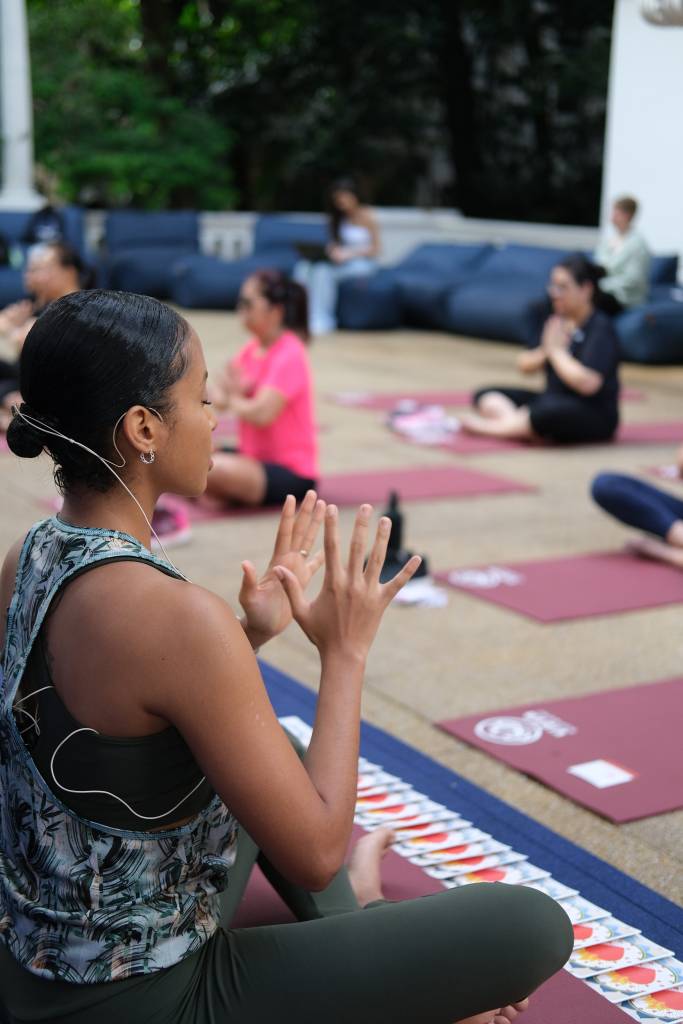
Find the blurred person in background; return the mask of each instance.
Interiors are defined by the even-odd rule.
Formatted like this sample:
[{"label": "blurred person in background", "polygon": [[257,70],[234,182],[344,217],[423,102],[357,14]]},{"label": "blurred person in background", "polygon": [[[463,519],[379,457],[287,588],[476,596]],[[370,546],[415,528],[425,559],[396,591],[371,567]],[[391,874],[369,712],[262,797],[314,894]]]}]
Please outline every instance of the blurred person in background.
[{"label": "blurred person in background", "polygon": [[313,335],[328,333],[336,328],[336,308],[339,282],[345,278],[363,276],[373,273],[377,269],[376,259],[380,250],[379,232],[376,220],[370,208],[362,203],[357,187],[351,178],[342,178],[334,182],[329,191],[329,228],[330,240],[326,248],[327,259],[313,262],[301,260],[295,269],[294,278],[308,289],[310,310],[310,330]]},{"label": "blurred person in background", "polygon": [[25,338],[36,319],[50,302],[91,285],[91,275],[78,252],[69,244],[59,241],[34,246],[30,251],[24,277],[24,286],[30,298],[13,303],[0,312],[0,334],[11,354],[9,359],[0,360],[0,431],[5,429],[9,418],[11,405],[21,400],[19,393],[19,357]]},{"label": "blurred person in background", "polygon": [[605,276],[601,279],[600,287],[608,301],[604,308],[605,312],[614,315],[645,302],[648,294],[651,256],[645,240],[632,226],[639,207],[637,201],[628,195],[615,200],[612,208],[611,221],[614,231],[600,243],[595,253],[595,262],[605,270]]},{"label": "blurred person in background", "polygon": [[[631,538],[626,545],[626,550],[633,554],[669,563],[683,570],[683,500],[670,493],[629,475],[619,473],[603,472],[593,479],[591,493],[594,500],[603,510],[625,525],[643,531],[641,535]],[[677,454],[676,464],[668,468],[668,478],[680,482],[683,477],[683,446]]]}]

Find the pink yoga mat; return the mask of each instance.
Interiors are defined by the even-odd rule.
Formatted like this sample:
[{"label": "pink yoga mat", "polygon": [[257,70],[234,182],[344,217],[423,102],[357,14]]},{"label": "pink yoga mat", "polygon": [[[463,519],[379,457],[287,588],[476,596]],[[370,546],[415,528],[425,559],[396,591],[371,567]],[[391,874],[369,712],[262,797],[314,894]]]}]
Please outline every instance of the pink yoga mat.
[{"label": "pink yoga mat", "polygon": [[[351,507],[367,502],[375,504],[379,511],[384,506],[392,490],[396,490],[404,501],[451,498],[461,498],[497,494],[534,492],[534,487],[504,477],[457,466],[441,466],[325,475],[320,481],[319,494],[327,501],[343,507]],[[223,518],[272,512],[272,509],[260,509],[232,508],[208,499],[201,499],[195,502],[185,502],[192,522],[203,522]]]},{"label": "pink yoga mat", "polygon": [[352,391],[338,392],[327,395],[328,400],[335,404],[351,408],[358,408],[385,411],[393,410],[400,402],[411,401],[424,405],[459,406],[466,406],[470,404],[472,394],[472,390],[434,390],[432,391],[374,392]]},{"label": "pink yoga mat", "polygon": [[673,567],[620,552],[607,552],[515,563],[500,563],[439,572],[436,578],[460,590],[543,623],[574,619],[656,607],[683,602],[683,572]]},{"label": "pink yoga mat", "polygon": [[438,723],[441,728],[507,764],[539,780],[570,799],[617,823],[635,820],[683,808],[683,677],[621,689],[504,709]]},{"label": "pink yoga mat", "polygon": [[681,474],[676,463],[669,463],[655,466],[646,467],[645,470],[649,475],[674,483],[681,484]]},{"label": "pink yoga mat", "polygon": [[[423,405],[466,406],[471,403],[472,390],[434,390],[428,391],[377,392],[361,391],[344,391],[327,394],[327,399],[335,404],[347,407],[387,411],[394,409],[402,401],[413,401]],[[621,392],[621,399],[625,401],[643,400],[645,396],[643,392],[632,388],[624,388]]]},{"label": "pink yoga mat", "polygon": [[[628,1019],[622,1012],[579,980],[562,970],[545,983],[531,998],[530,1007],[520,1018],[520,1024],[617,1024],[621,1024]],[[236,928],[293,922],[291,913],[257,868],[251,877],[233,924]],[[443,890],[439,883],[425,874],[421,869],[390,851],[383,860],[382,875],[385,894],[389,899],[398,900],[422,896]],[[353,832],[356,836],[363,833],[356,825]]]},{"label": "pink yoga mat", "polygon": [[[551,448],[579,446],[557,446],[538,442],[534,443],[472,435],[460,432],[445,442],[441,443],[437,447],[455,454],[468,455],[484,454],[523,449],[530,450],[545,450]],[[683,443],[683,421],[665,421],[663,422],[637,423],[623,424],[619,429],[616,440],[601,442],[605,444],[633,445]]]}]

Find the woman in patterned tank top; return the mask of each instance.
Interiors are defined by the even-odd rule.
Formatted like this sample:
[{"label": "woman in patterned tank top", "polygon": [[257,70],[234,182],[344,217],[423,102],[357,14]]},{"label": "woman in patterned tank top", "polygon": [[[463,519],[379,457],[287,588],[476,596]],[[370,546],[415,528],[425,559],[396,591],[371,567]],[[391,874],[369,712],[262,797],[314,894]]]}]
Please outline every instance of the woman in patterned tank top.
[{"label": "woman in patterned tank top", "polygon": [[[390,836],[372,834],[347,876],[343,868],[355,808],[361,687],[367,655],[387,604],[418,567],[415,557],[391,583],[379,583],[391,523],[383,518],[372,538],[369,505],[358,509],[347,560],[341,557],[337,509],[307,495],[298,513],[291,497],[285,502],[270,563],[262,577],[245,561],[239,620],[224,599],[186,580],[178,570],[150,553],[150,521],[159,494],[200,495],[207,484],[215,418],[207,401],[205,361],[199,339],[186,321],[152,298],[93,290],[70,295],[51,305],[32,328],[22,351],[20,372],[23,401],[8,430],[8,445],[19,458],[50,454],[65,502],[59,516],[40,522],[8,553],[0,576],[0,596],[8,615],[1,635],[3,680],[0,687],[0,1017],[13,1021],[58,1021],[62,1024],[194,1024],[384,1020],[396,1022],[513,1021],[527,995],[567,960],[574,939],[568,919],[556,902],[532,889],[479,885],[392,905],[382,903],[377,862]],[[318,708],[309,747],[298,754],[274,715],[253,650],[283,631],[293,618],[318,650],[320,665]],[[256,856],[302,921],[237,931],[230,924]],[[159,744],[139,798],[124,790],[124,772],[100,780],[107,752],[146,751]],[[178,769],[165,752],[188,749],[201,784],[209,783],[205,804],[188,812],[191,791],[161,802]],[[305,586],[324,558],[312,550],[323,523],[325,572],[319,596],[309,601]],[[55,735],[57,715],[67,728],[40,772],[33,754],[40,739]],[[86,794],[99,802],[87,818],[77,808]],[[68,784],[64,775],[79,749],[80,768]],[[146,786],[162,810],[147,808]],[[132,819],[113,822],[114,808]]]}]

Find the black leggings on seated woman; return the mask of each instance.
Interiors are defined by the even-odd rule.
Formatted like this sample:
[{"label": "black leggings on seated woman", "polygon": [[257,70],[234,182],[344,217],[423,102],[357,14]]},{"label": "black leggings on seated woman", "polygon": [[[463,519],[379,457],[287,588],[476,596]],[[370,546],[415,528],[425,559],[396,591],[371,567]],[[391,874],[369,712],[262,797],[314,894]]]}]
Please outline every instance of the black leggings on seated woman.
[{"label": "black leggings on seated woman", "polygon": [[[12,1024],[47,1021],[63,1024],[246,1024],[273,1024],[276,1020],[296,1024],[372,1024],[446,1024],[523,999],[566,963],[575,939],[569,918],[557,902],[534,889],[496,883],[480,883],[398,903],[379,901],[361,910],[344,867],[323,892],[309,892],[286,881],[261,853],[249,835],[240,828],[235,863],[230,870],[228,887],[221,897],[221,927],[203,947],[174,966],[121,981],[93,984],[79,984],[41,979],[19,966],[0,940],[0,1022],[4,1005]],[[231,925],[256,862],[297,919],[297,923],[233,929]],[[301,757],[304,751],[296,737],[288,737]]]},{"label": "black leggings on seated woman", "polygon": [[[399,903],[379,902],[360,910],[344,869],[324,892],[310,893],[288,883],[261,857],[247,834],[240,834],[238,854],[222,904],[222,927],[200,950],[171,968],[121,981],[81,985],[38,978],[19,966],[0,941],[0,988],[12,1024],[49,1020],[63,1024],[250,1024],[272,1024],[277,1021],[301,1024],[446,1024],[523,999],[565,964],[575,940],[569,919],[557,902],[532,888],[496,883],[478,883]],[[231,930],[230,925],[256,859],[300,922]]]},{"label": "black leggings on seated woman", "polygon": [[616,432],[618,425],[618,416],[580,395],[552,392],[539,392],[529,389],[509,387],[488,387],[477,391],[473,397],[473,403],[476,407],[480,399],[488,393],[498,393],[508,398],[516,407],[528,406],[532,429],[538,437],[557,443],[586,443],[610,440]]},{"label": "black leggings on seated woman", "polygon": [[666,539],[670,529],[675,522],[683,519],[683,501],[671,494],[642,481],[623,474],[601,473],[593,481],[591,491],[593,499],[607,512],[625,524]]}]

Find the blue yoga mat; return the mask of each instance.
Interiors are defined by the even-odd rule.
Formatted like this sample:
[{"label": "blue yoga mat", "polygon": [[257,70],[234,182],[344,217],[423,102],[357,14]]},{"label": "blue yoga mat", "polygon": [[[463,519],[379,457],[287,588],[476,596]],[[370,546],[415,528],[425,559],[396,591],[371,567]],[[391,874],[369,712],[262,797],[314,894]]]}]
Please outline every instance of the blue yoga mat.
[{"label": "blue yoga mat", "polygon": [[[612,915],[638,928],[649,938],[672,950],[679,959],[683,958],[683,909],[579,846],[564,838],[440,764],[376,727],[363,723],[361,730],[361,754],[370,760],[381,764],[386,770],[399,776],[432,799],[457,812],[483,830],[527,856],[533,864],[550,872],[556,880],[580,891],[583,896],[610,911]],[[315,694],[290,677],[261,661],[261,669],[273,706],[279,716],[296,715],[312,725],[315,706]]]}]

